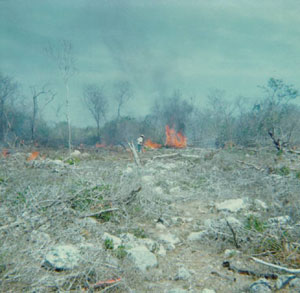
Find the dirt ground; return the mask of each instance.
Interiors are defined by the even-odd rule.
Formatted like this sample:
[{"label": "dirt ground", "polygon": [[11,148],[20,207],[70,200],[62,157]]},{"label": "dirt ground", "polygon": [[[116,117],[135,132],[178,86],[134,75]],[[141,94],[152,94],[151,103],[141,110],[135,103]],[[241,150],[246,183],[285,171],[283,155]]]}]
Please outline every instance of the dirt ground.
[{"label": "dirt ground", "polygon": [[[29,160],[32,150],[17,149],[0,158],[0,242],[0,288],[2,292],[155,292],[202,292],[205,288],[221,292],[249,292],[251,284],[260,278],[259,274],[275,272],[279,277],[285,274],[253,262],[249,257],[254,256],[271,263],[297,269],[300,263],[298,239],[300,175],[300,156],[295,153],[279,153],[271,148],[255,149],[234,148],[216,150],[189,147],[185,149],[170,149],[148,150],[140,155],[142,167],[137,167],[130,152],[119,149],[81,149],[70,154],[65,150],[41,149],[35,159]],[[127,256],[126,247],[121,246],[116,250],[109,248],[102,237],[105,232],[120,238],[125,233],[130,233],[138,239],[150,239],[165,250],[165,254],[158,253],[158,249],[153,250],[158,265],[141,272]],[[81,249],[81,264],[72,270],[47,270],[41,265],[50,248],[58,244],[70,244]],[[219,207],[224,201],[242,199],[246,205],[233,210]],[[226,269],[222,264],[227,260],[236,268],[255,272],[254,277]],[[165,229],[163,233],[170,234],[179,239],[174,245],[161,241],[159,227]],[[120,278],[119,282],[93,287],[98,281]],[[208,232],[196,241],[189,239],[190,233]],[[176,277],[181,267],[190,273],[186,278]],[[288,284],[280,292],[299,292]],[[270,287],[276,290],[276,280],[270,280]],[[277,217],[285,217],[286,223]],[[95,215],[99,211],[110,211]],[[229,220],[236,224],[226,224]]]}]

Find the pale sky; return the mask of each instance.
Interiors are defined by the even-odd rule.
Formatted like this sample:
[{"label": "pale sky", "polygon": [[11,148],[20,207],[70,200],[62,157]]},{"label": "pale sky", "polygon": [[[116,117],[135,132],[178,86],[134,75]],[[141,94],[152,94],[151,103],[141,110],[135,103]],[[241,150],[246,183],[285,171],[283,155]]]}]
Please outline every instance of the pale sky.
[{"label": "pale sky", "polygon": [[[59,73],[53,61],[44,53],[43,48],[49,43],[56,44],[63,39],[72,41],[78,72],[70,81],[71,97],[71,117],[74,125],[85,125],[94,123],[88,113],[83,107],[81,101],[83,86],[88,83],[104,85],[111,100],[111,85],[118,80],[127,80],[133,84],[135,96],[123,114],[143,115],[148,113],[154,99],[169,95],[175,90],[181,90],[185,97],[194,96],[201,106],[211,89],[225,90],[228,98],[234,98],[240,95],[255,100],[261,92],[257,86],[266,84],[270,77],[280,78],[300,89],[300,0],[130,0],[0,0],[0,72],[13,77],[22,84],[24,92],[28,95],[30,86],[49,82],[58,93],[53,109],[63,100],[64,94]],[[111,112],[117,112],[111,101]],[[54,120],[54,109],[49,117]]]}]

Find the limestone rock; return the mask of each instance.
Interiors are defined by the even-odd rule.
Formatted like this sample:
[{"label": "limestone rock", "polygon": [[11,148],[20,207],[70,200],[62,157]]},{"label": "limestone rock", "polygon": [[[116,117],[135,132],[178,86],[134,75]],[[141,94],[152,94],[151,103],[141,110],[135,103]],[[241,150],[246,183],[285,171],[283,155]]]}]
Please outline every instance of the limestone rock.
[{"label": "limestone rock", "polygon": [[252,293],[263,293],[272,292],[272,289],[269,283],[265,279],[261,279],[257,281],[253,283],[252,283],[249,289],[249,292]]},{"label": "limestone rock", "polygon": [[79,263],[80,259],[80,253],[78,249],[74,246],[72,245],[58,245],[53,247],[52,247],[50,251],[47,253],[43,262],[43,266],[44,266],[51,269],[60,270],[71,270],[77,267]]},{"label": "limestone rock", "polygon": [[176,276],[175,276],[174,280],[186,280],[190,279],[191,275],[189,271],[185,268],[184,267],[180,267],[177,272]]},{"label": "limestone rock", "polygon": [[147,249],[147,247],[143,246],[137,246],[137,247],[127,250],[128,255],[127,256],[134,264],[137,268],[143,272],[145,272],[148,268],[152,268],[157,266],[158,265],[157,261],[156,256]]},{"label": "limestone rock", "polygon": [[208,234],[207,231],[203,230],[205,231],[193,232],[191,232],[187,239],[189,241],[196,241],[203,240],[207,235]]},{"label": "limestone rock", "polygon": [[234,213],[239,211],[242,209],[248,208],[246,207],[248,206],[247,203],[242,199],[229,199],[231,200],[226,200],[220,203],[218,203],[215,205],[218,211],[228,211]]}]

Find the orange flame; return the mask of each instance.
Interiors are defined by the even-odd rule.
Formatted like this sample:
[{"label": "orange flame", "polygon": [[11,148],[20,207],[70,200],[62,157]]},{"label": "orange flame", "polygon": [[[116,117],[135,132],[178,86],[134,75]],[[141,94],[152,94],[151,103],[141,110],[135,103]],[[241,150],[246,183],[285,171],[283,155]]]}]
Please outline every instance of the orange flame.
[{"label": "orange flame", "polygon": [[169,147],[180,148],[185,148],[187,145],[187,138],[181,133],[180,132],[176,133],[176,131],[167,125],[166,128],[166,140],[165,145]]},{"label": "orange flame", "polygon": [[107,146],[105,145],[107,144],[103,143],[102,144],[96,143],[95,147],[96,145],[96,148],[102,148]]},{"label": "orange flame", "polygon": [[28,161],[34,160],[38,157],[39,153],[38,151],[35,151],[31,153],[31,155],[27,158],[27,162]]},{"label": "orange flame", "polygon": [[144,146],[148,147],[152,149],[154,149],[161,148],[162,146],[162,145],[151,141],[150,139],[147,139],[145,143],[144,142]]}]

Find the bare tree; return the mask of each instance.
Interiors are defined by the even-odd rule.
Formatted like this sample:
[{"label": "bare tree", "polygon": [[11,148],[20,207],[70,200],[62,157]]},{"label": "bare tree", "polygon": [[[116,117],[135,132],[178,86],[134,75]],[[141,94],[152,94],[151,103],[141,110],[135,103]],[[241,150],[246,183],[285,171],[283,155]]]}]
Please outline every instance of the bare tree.
[{"label": "bare tree", "polygon": [[292,109],[294,109],[290,107],[290,101],[294,100],[299,96],[299,92],[295,89],[293,85],[287,85],[281,79],[270,78],[268,82],[267,86],[261,87],[265,93],[265,99],[260,103],[255,105],[255,109],[259,123],[259,129],[269,135],[277,149],[280,150],[285,146],[288,145],[293,131],[295,128],[295,123],[287,123],[287,116],[290,121],[292,118]]},{"label": "bare tree", "polygon": [[[33,108],[32,112],[31,129],[31,137],[32,143],[35,139],[36,133],[36,123],[39,113],[51,102],[52,102],[56,94],[57,93],[53,93],[50,89],[47,89],[47,85],[45,84],[42,88],[38,89],[35,85],[30,87],[32,95]],[[42,106],[40,108],[38,101],[40,96],[44,96],[44,102]]]},{"label": "bare tree", "polygon": [[97,136],[99,143],[101,139],[100,132],[100,125],[101,121],[105,119],[106,113],[108,107],[108,103],[103,91],[103,87],[100,88],[96,85],[90,84],[92,85],[87,85],[84,89],[83,97],[83,101],[86,106],[91,114],[96,123],[97,127]]},{"label": "bare tree", "polygon": [[5,111],[5,105],[8,99],[12,97],[16,92],[18,85],[16,82],[14,82],[12,78],[4,75],[0,72],[0,140],[1,142],[4,138],[4,134],[6,126]]},{"label": "bare tree", "polygon": [[127,81],[120,81],[116,83],[114,87],[116,92],[114,97],[117,103],[117,119],[119,120],[121,116],[121,110],[126,103],[132,98],[133,94],[131,86],[129,82]]},{"label": "bare tree", "polygon": [[76,73],[75,60],[73,52],[73,46],[71,42],[66,40],[63,40],[58,48],[51,45],[49,45],[46,49],[47,54],[57,63],[58,68],[63,80],[66,91],[65,101],[66,109],[66,117],[68,125],[68,141],[69,151],[71,151],[72,145],[72,141],[71,128],[69,98],[70,98],[69,89],[69,82],[71,77]]}]

